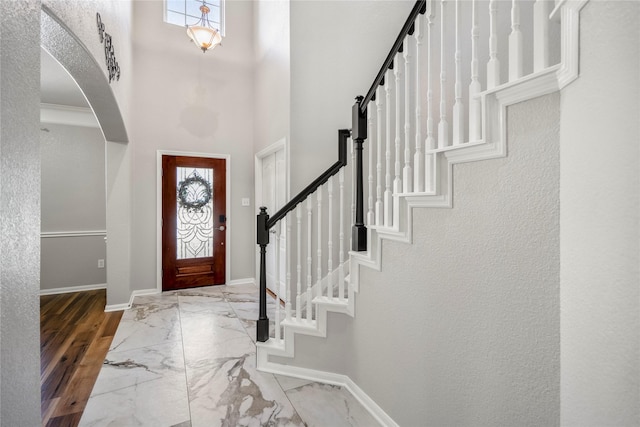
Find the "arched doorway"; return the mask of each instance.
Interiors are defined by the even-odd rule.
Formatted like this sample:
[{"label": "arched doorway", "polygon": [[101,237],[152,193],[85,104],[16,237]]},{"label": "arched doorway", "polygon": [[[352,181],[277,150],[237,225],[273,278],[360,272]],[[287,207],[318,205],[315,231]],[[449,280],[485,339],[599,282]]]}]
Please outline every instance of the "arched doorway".
[{"label": "arched doorway", "polygon": [[106,142],[106,193],[107,267],[107,309],[120,309],[126,306],[130,296],[130,203],[130,151],[128,145],[129,139],[120,109],[111,87],[100,65],[83,44],[51,10],[43,4],[41,16],[41,46],[68,71],[84,94],[98,121]]}]

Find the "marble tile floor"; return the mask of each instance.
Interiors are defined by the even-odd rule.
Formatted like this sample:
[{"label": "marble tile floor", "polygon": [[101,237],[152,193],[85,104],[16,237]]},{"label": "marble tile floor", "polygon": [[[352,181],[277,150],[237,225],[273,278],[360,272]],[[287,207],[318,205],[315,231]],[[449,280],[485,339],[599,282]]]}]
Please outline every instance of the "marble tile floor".
[{"label": "marble tile floor", "polygon": [[[348,391],[340,387],[258,372],[255,366],[256,353],[255,342],[258,301],[257,287],[253,285],[236,285],[198,288],[135,298],[132,309],[125,311],[80,422],[80,426],[148,426],[152,427],[247,426],[380,426],[377,422]],[[273,299],[269,304],[270,319],[274,318],[275,303]]]}]

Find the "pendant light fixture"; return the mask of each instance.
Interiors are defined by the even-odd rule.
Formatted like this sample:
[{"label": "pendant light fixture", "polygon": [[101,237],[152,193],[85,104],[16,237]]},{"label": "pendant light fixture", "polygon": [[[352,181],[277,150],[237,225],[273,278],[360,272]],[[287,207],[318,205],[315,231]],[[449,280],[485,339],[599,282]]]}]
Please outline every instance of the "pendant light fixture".
[{"label": "pendant light fixture", "polygon": [[187,26],[187,34],[196,45],[204,52],[215,47],[221,43],[222,37],[218,29],[213,28],[209,21],[208,15],[210,10],[203,0],[203,4],[199,7],[202,14],[201,19],[194,25]]}]

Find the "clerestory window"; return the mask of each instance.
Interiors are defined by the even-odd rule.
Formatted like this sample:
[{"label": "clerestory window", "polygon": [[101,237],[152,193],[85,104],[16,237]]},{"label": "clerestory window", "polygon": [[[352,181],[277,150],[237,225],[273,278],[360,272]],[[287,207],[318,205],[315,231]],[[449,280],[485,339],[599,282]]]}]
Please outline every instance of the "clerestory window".
[{"label": "clerestory window", "polygon": [[[165,0],[165,14],[164,21],[168,23],[185,27],[191,25],[196,24],[202,15],[199,7],[203,5],[203,0]],[[205,0],[205,4],[210,10],[208,15],[209,21],[213,27],[219,29],[220,34],[224,36],[224,0]]]}]

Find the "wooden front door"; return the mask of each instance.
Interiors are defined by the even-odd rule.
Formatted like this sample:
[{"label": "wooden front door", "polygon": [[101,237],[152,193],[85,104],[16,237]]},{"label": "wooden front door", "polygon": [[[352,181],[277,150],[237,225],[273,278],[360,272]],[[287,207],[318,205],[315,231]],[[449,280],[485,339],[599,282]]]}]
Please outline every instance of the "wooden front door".
[{"label": "wooden front door", "polygon": [[225,269],[226,235],[226,159],[162,155],[162,287],[163,291],[200,286],[224,284],[226,275]]}]

